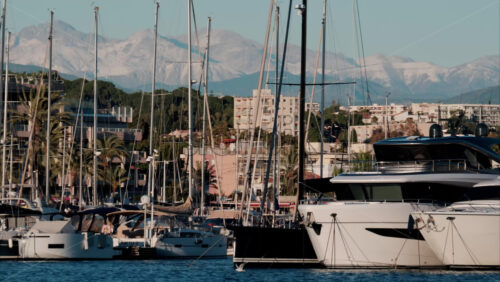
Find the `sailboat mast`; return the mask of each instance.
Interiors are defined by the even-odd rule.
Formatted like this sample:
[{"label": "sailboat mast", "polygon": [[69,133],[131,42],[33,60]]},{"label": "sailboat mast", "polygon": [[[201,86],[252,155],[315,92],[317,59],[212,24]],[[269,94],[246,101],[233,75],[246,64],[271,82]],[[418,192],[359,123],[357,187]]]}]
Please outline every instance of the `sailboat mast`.
[{"label": "sailboat mast", "polygon": [[176,193],[176,187],[177,183],[176,178],[176,171],[177,161],[175,152],[175,137],[176,136],[172,135],[172,149],[173,167],[173,189],[172,194],[173,192],[172,199],[172,205],[176,205],[175,204],[177,200]]},{"label": "sailboat mast", "polygon": [[64,198],[66,173],[65,169],[66,155],[66,128],[64,128],[63,131],[63,144],[62,169],[61,188],[61,194],[59,212],[60,210],[61,212],[64,201]]},{"label": "sailboat mast", "polygon": [[193,176],[194,178],[193,171],[193,125],[192,114],[193,116],[192,107],[192,79],[191,74],[192,76],[191,69],[192,60],[191,53],[191,7],[192,3],[191,0],[187,0],[188,24],[188,51],[187,49],[188,55],[188,117],[188,126],[189,138],[188,151],[189,173],[188,181],[189,187],[189,197],[192,201],[193,187]]},{"label": "sailboat mast", "polygon": [[79,176],[79,207],[80,211],[82,209],[83,189],[83,117],[83,107],[80,111],[80,157]]},{"label": "sailboat mast", "polygon": [[[1,76],[3,76],[4,64],[4,58],[5,38],[5,33],[6,13],[6,4],[7,0],[4,0],[3,3],[1,21],[1,31],[2,35],[1,36],[1,44],[0,65],[0,83],[7,83],[7,81],[1,79]],[[2,102],[2,97],[0,94],[0,102]],[[0,120],[4,116],[0,114]]]},{"label": "sailboat mast", "polygon": [[298,189],[298,193],[299,201],[302,197],[303,191],[304,191],[303,186],[304,177],[305,137],[304,135],[305,131],[304,124],[305,102],[305,93],[306,89],[305,85],[306,75],[306,58],[307,18],[307,0],[302,0],[301,11],[302,16],[301,39],[301,55],[300,78],[299,108],[299,146],[298,150],[299,156],[298,181],[299,182]]},{"label": "sailboat mast", "polygon": [[8,77],[9,55],[9,46],[10,32],[7,33],[7,37],[6,58],[7,56],[6,70],[4,88],[4,98],[3,129],[3,133],[2,164],[2,197],[3,199],[3,193],[5,184],[6,168],[5,162],[6,158],[6,145],[7,123],[7,119],[8,91]]},{"label": "sailboat mast", "polygon": [[49,43],[49,71],[47,104],[48,102],[47,111],[46,146],[46,155],[45,192],[45,198],[48,204],[50,197],[50,142],[51,132],[50,128],[51,120],[51,101],[52,79],[52,56],[53,22],[53,16],[54,12],[50,10],[50,24],[49,39],[48,37]]},{"label": "sailboat mast", "polygon": [[[277,4],[276,8],[275,21],[276,34],[275,61],[275,103],[277,103],[279,87],[278,83],[279,65],[279,22],[280,18],[279,17],[280,8]],[[273,200],[273,205],[275,204],[277,197],[276,198],[277,184],[277,178],[279,178],[279,173],[277,164],[278,160],[278,150],[274,149],[274,166],[273,170],[274,174],[273,179],[273,194],[272,192]],[[277,137],[279,133],[273,136],[275,144],[277,144],[278,137]],[[276,205],[273,209],[276,210]]]},{"label": "sailboat mast", "polygon": [[99,7],[96,6],[94,9],[95,17],[95,42],[94,46],[95,58],[94,81],[94,94],[93,129],[93,186],[93,199],[94,205],[98,205],[97,188],[97,129],[97,88],[98,52],[98,13]]},{"label": "sailboat mast", "polygon": [[[323,0],[323,6],[322,29],[322,84],[321,106],[320,137],[321,143],[320,148],[320,178],[323,178],[324,156],[324,118],[325,88],[325,60],[326,38],[326,8],[327,0]],[[312,111],[312,107],[308,110]]]},{"label": "sailboat mast", "polygon": [[[154,43],[153,60],[152,81],[151,104],[151,110],[150,108],[151,114],[150,122],[149,145],[149,156],[153,157],[153,135],[154,129],[153,131],[154,123],[154,98],[155,92],[156,70],[157,44],[157,36],[158,20],[159,2],[156,2],[155,14],[154,35]],[[152,182],[153,165],[152,160],[149,164],[149,174],[148,185],[149,183],[148,196],[152,197],[154,186]]]},{"label": "sailboat mast", "polygon": [[[150,229],[148,233],[150,239],[152,238],[153,227],[154,207],[154,193],[155,171],[155,159],[153,147],[153,137],[154,115],[154,99],[155,91],[156,69],[157,41],[158,16],[159,8],[159,2],[156,2],[155,14],[154,37],[154,43],[153,66],[152,84],[151,103],[151,110],[150,133],[150,143],[149,154],[151,159],[149,165],[149,173],[150,177],[148,183],[149,181],[150,190],[149,188],[150,194],[151,210]],[[150,241],[150,246],[152,246],[152,242]]]},{"label": "sailboat mast", "polygon": [[208,90],[208,76],[209,54],[210,41],[211,21],[211,17],[208,17],[207,34],[207,47],[205,56],[204,75],[205,80],[204,83],[204,93],[203,112],[202,145],[202,161],[201,182],[202,184],[200,204],[201,202],[201,211],[203,214],[205,197],[204,193],[205,181],[205,157],[206,149],[205,145],[206,141],[206,109]]}]

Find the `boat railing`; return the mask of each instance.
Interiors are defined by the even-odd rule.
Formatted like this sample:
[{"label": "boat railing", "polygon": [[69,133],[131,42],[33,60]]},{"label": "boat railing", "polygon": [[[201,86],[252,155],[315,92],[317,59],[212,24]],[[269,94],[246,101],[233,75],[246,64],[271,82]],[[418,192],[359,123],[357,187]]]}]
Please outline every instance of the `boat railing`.
[{"label": "boat railing", "polygon": [[464,159],[435,159],[431,160],[398,161],[383,161],[357,160],[352,162],[348,165],[343,167],[345,172],[378,172],[400,173],[423,172],[448,172],[471,171],[478,171],[484,168],[478,162],[477,166],[472,166]]},{"label": "boat railing", "polygon": [[440,200],[424,198],[410,198],[394,200],[387,199],[385,200],[368,200],[366,199],[362,200],[356,199],[342,200],[338,200],[335,198],[330,198],[324,197],[326,198],[317,198],[303,199],[298,203],[301,205],[321,205],[328,204],[334,202],[338,202],[352,204],[356,203],[365,204],[374,203],[372,204],[385,203],[408,203],[418,205],[420,204],[445,206],[446,203]]},{"label": "boat railing", "polygon": [[[378,171],[391,171],[396,170],[403,171],[412,171],[416,172],[420,171],[425,172],[449,172],[458,171],[477,170],[471,167],[467,165],[467,161],[464,159],[434,159],[432,160],[425,160],[403,161],[383,161],[374,163],[374,168]],[[480,168],[478,164],[477,171]]]}]

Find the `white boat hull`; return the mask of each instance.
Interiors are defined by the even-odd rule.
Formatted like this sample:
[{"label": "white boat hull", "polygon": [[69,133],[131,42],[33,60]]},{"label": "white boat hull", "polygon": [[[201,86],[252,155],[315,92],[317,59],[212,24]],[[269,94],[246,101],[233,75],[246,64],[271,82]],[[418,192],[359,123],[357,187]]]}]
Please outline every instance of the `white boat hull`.
[{"label": "white boat hull", "polygon": [[466,267],[500,267],[500,211],[492,213],[470,212],[445,212],[437,211],[435,212],[424,212],[412,213],[412,215],[417,222],[417,226],[421,228],[420,232],[436,255],[443,263],[449,266]]},{"label": "white boat hull", "polygon": [[193,237],[189,238],[163,237],[159,238],[156,244],[156,252],[158,256],[163,258],[202,257],[221,257],[227,255],[227,240],[225,236],[221,235],[214,235],[209,237],[197,238]]},{"label": "white boat hull", "polygon": [[37,234],[29,234],[19,240],[19,249],[20,257],[26,259],[112,259],[114,255],[118,255],[118,251],[113,249],[113,245],[112,238],[107,235],[88,233],[59,233]]},{"label": "white boat hull", "polygon": [[430,210],[436,209],[436,205],[426,204],[371,202],[332,202],[327,204],[317,205],[299,205],[299,211],[306,222],[306,228],[319,261],[325,266],[331,268],[358,268],[429,267],[441,266],[442,264],[423,239],[419,236],[418,231],[408,232],[408,219],[411,211]]}]

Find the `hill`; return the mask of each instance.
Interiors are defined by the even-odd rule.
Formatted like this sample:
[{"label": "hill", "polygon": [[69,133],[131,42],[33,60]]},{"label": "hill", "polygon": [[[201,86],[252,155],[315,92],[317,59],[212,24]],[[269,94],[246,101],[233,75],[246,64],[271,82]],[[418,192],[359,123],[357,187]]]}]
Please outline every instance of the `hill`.
[{"label": "hill", "polygon": [[500,104],[500,85],[497,86],[489,87],[477,90],[464,93],[453,97],[443,101],[443,103],[450,104],[464,103],[475,104]]}]

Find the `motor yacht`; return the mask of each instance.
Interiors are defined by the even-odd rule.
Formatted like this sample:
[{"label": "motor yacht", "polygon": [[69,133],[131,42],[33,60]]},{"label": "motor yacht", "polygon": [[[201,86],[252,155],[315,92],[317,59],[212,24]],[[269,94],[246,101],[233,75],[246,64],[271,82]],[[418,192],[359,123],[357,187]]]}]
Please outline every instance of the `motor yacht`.
[{"label": "motor yacht", "polygon": [[335,200],[329,201],[318,199],[305,202],[299,206],[299,212],[302,217],[318,259],[324,266],[334,268],[362,268],[425,267],[439,267],[444,263],[422,235],[420,230],[409,227],[410,214],[431,212],[455,202],[481,198],[491,190],[474,187],[478,184],[498,179],[500,156],[494,152],[491,146],[500,143],[500,139],[465,136],[451,136],[449,137],[405,137],[385,140],[373,145],[377,161],[370,172],[353,172],[342,174],[331,179],[333,189],[329,191]]},{"label": "motor yacht", "polygon": [[[444,264],[451,267],[488,267],[500,268],[500,200],[482,200],[457,202],[447,207],[433,211],[419,212],[412,212],[412,216],[414,221],[414,227],[419,231],[438,259]],[[499,185],[496,190],[500,191]],[[500,196],[500,192],[496,193]]]}]

